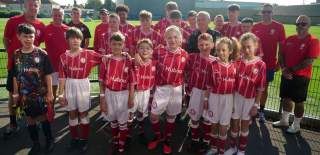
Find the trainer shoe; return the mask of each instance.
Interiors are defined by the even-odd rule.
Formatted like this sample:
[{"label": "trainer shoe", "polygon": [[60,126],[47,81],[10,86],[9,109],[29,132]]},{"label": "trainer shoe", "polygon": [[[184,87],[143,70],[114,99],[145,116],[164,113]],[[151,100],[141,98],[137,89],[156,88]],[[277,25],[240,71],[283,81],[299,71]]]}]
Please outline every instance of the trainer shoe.
[{"label": "trainer shoe", "polygon": [[45,152],[47,153],[51,153],[53,151],[54,147],[54,140],[52,139],[48,139],[47,141],[46,139]]},{"label": "trainer shoe", "polygon": [[205,153],[206,152],[211,148],[208,142],[201,142],[199,148],[200,146],[199,151],[201,153]]},{"label": "trainer shoe", "polygon": [[172,151],[170,143],[168,140],[165,140],[163,143],[163,153],[166,154],[170,154]]},{"label": "trainer shoe", "polygon": [[273,127],[288,127],[289,125],[289,123],[287,122],[285,122],[281,120],[279,121],[277,121],[272,123]]},{"label": "trainer shoe", "polygon": [[85,153],[88,149],[88,140],[86,140],[82,139],[84,140],[79,140],[80,151],[83,153]]},{"label": "trainer shoe", "polygon": [[78,147],[79,145],[79,139],[71,139],[70,143],[68,144],[67,149],[68,152],[72,151]]},{"label": "trainer shoe", "polygon": [[265,116],[264,112],[259,112],[259,122],[261,123],[265,123]]},{"label": "trainer shoe", "polygon": [[191,140],[191,142],[188,147],[187,151],[191,153],[198,153],[199,151],[199,147],[200,143],[199,145],[199,139],[198,141],[196,140]]},{"label": "trainer shoe", "polygon": [[40,151],[41,147],[39,142],[34,142],[32,147],[28,154],[29,155],[36,155],[40,154]]},{"label": "trainer shoe", "polygon": [[300,132],[300,125],[296,125],[293,123],[286,131],[287,133],[292,134],[296,134]]},{"label": "trainer shoe", "polygon": [[237,153],[237,147],[230,147],[229,149],[225,151],[224,155],[232,155],[236,153]]},{"label": "trainer shoe", "polygon": [[161,140],[155,137],[153,140],[148,143],[148,149],[151,150],[155,149],[158,145],[160,141]]},{"label": "trainer shoe", "polygon": [[245,152],[243,151],[238,151],[236,155],[245,155]]}]

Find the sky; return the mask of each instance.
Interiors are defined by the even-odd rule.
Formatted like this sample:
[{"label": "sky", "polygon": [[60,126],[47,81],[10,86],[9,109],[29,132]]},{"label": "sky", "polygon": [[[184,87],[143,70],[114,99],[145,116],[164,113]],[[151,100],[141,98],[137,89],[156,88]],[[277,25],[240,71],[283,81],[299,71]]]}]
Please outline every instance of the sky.
[{"label": "sky", "polygon": [[[280,5],[299,5],[303,4],[304,1],[305,4],[309,4],[316,1],[317,0],[268,0],[268,3],[272,3],[270,4],[276,3]],[[73,0],[52,0],[62,5],[73,4]],[[239,1],[256,2],[266,2],[266,0],[231,0],[234,1]],[[77,0],[77,1],[79,4],[86,3],[87,0]],[[104,0],[100,0],[102,1]]]}]

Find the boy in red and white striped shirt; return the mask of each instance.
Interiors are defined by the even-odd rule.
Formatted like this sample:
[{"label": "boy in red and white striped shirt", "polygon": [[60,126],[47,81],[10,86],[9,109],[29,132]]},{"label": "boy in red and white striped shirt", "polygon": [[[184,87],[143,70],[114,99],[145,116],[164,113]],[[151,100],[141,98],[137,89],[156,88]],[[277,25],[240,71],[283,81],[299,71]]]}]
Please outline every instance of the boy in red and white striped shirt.
[{"label": "boy in red and white striped shirt", "polygon": [[[73,27],[66,32],[66,37],[69,44],[70,50],[68,50],[60,56],[59,77],[59,101],[62,106],[66,106],[69,113],[69,126],[72,138],[69,149],[73,149],[77,146],[79,141],[81,145],[81,151],[85,152],[88,147],[89,123],[88,111],[90,107],[90,83],[88,77],[93,67],[101,63],[101,55],[93,51],[81,48],[80,45],[83,38],[81,31],[77,28]],[[80,118],[80,124],[81,134],[79,138],[78,134],[78,121]]]},{"label": "boy in red and white striped shirt", "polygon": [[137,48],[136,44],[137,46],[138,41],[144,38],[147,38],[151,40],[154,48],[158,47],[161,44],[163,44],[163,40],[160,34],[156,31],[152,29],[152,13],[148,11],[144,10],[143,10],[139,12],[140,26],[137,26],[133,32],[133,46]]},{"label": "boy in red and white striped shirt", "polygon": [[119,29],[123,34],[129,34],[127,35],[131,36],[133,31],[134,31],[135,27],[135,26],[129,23],[128,23],[127,19],[129,11],[129,10],[128,6],[124,4],[120,4],[119,6],[118,4],[115,10],[116,14],[118,14],[120,18],[120,22]]},{"label": "boy in red and white striped shirt", "polygon": [[110,46],[112,53],[109,57],[107,61],[100,65],[99,77],[100,85],[100,106],[102,112],[107,112],[109,121],[111,122],[111,130],[113,142],[111,153],[113,154],[117,152],[120,153],[124,153],[124,148],[128,132],[127,123],[129,115],[127,110],[133,107],[134,91],[135,78],[133,65],[131,59],[126,56],[122,55],[123,50],[125,41],[125,37],[119,32],[114,32],[110,38]]},{"label": "boy in red and white striped shirt", "polygon": [[152,150],[156,148],[162,138],[160,130],[160,122],[159,118],[162,113],[166,112],[167,116],[165,130],[163,136],[164,140],[163,147],[163,151],[165,154],[169,154],[172,152],[170,142],[172,134],[174,128],[174,124],[176,116],[181,112],[182,104],[182,87],[184,79],[185,66],[186,66],[188,58],[187,52],[180,47],[182,40],[182,34],[177,26],[169,26],[166,30],[164,37],[165,36],[167,47],[163,47],[156,50],[153,54],[153,58],[158,61],[157,68],[157,75],[156,88],[151,108],[151,113],[150,117],[153,131],[156,136],[148,145],[148,149]]},{"label": "boy in red and white striped shirt", "polygon": [[[214,47],[213,39],[211,35],[207,33],[202,33],[198,38],[198,48],[200,49],[200,53],[193,53],[189,55],[189,59],[186,68],[186,72],[188,76],[187,87],[188,91],[191,91],[191,95],[187,111],[191,119],[191,123],[190,125],[191,129],[192,141],[188,150],[196,154],[199,150],[199,145],[200,143],[198,127],[199,127],[199,121],[203,113],[203,100],[205,100],[204,95],[204,90],[206,90],[206,79],[208,71],[211,66],[211,64],[216,58],[210,55],[211,51]],[[210,136],[211,124],[206,120],[204,120],[202,125],[204,132],[203,143],[205,148],[200,148],[200,151],[207,150],[210,142]]]},{"label": "boy in red and white striped shirt", "polygon": [[211,64],[207,78],[208,91],[204,95],[209,98],[205,101],[204,105],[205,111],[203,115],[204,119],[209,120],[212,124],[211,133],[211,147],[210,151],[214,154],[218,152],[218,149],[220,155],[224,154],[227,137],[227,129],[229,125],[231,117],[233,106],[233,96],[236,80],[236,68],[235,63],[231,60],[231,56],[233,52],[237,52],[239,49],[239,47],[236,39],[232,40],[226,37],[223,37],[217,41],[216,48],[216,52],[218,57],[216,61]]},{"label": "boy in red and white striped shirt", "polygon": [[[251,117],[257,115],[257,110],[259,106],[259,102],[266,83],[266,66],[260,57],[255,56],[258,46],[258,39],[253,33],[247,33],[241,36],[240,41],[242,49],[241,50],[243,57],[240,61],[236,62],[237,68],[237,81],[236,83],[234,103],[234,111],[232,115],[231,126],[231,139],[230,144],[231,148],[225,152],[228,154],[232,154],[237,152],[237,155],[244,155],[246,146],[248,142],[249,124]],[[239,129],[240,124],[241,122],[240,136],[238,150],[236,145]]]},{"label": "boy in red and white striped shirt", "polygon": [[232,37],[236,37],[238,40],[243,33],[241,27],[241,23],[238,19],[240,12],[240,6],[237,4],[232,4],[228,6],[228,15],[229,21],[224,24],[221,31],[222,35],[223,36],[231,38]]}]

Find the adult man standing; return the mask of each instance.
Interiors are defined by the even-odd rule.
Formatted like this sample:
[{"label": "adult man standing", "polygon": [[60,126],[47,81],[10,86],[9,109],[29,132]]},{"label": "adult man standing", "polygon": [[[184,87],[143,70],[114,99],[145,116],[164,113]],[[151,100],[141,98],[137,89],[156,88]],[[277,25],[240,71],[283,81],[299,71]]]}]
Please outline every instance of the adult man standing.
[{"label": "adult man standing", "polygon": [[85,24],[81,22],[80,17],[81,19],[81,9],[76,7],[74,7],[73,9],[72,7],[71,18],[71,22],[67,24],[68,26],[73,27],[77,27],[83,34],[83,39],[81,43],[81,48],[87,48],[89,47],[89,43],[91,36],[89,29]]},{"label": "adult man standing", "polygon": [[44,38],[46,50],[48,54],[48,56],[50,60],[54,70],[54,72],[52,75],[52,81],[54,100],[52,101],[55,101],[58,84],[59,83],[58,76],[59,62],[56,60],[59,60],[61,54],[65,52],[67,49],[68,45],[65,36],[66,31],[68,30],[68,26],[65,25],[61,22],[63,22],[64,10],[61,8],[53,8],[52,11],[52,17],[53,21],[48,25],[46,26],[45,31]]},{"label": "adult man standing", "polygon": [[[187,47],[187,51],[190,53],[198,53],[200,52],[197,46],[198,46],[198,36],[203,33],[209,33],[213,38],[214,43],[220,36],[220,33],[216,31],[209,28],[210,19],[210,15],[208,12],[204,11],[199,11],[196,18],[197,20],[197,24],[198,28],[194,31],[192,33],[189,38]],[[211,53],[212,55],[214,52],[214,48]]]},{"label": "adult man standing", "polygon": [[293,102],[295,103],[294,114],[294,120],[291,126],[287,130],[288,133],[294,134],[300,131],[300,123],[304,113],[304,101],[306,101],[309,83],[311,78],[312,66],[313,61],[319,56],[319,40],[314,36],[309,33],[309,29],[311,24],[311,21],[309,17],[304,15],[300,15],[296,21],[296,28],[297,34],[289,37],[284,41],[283,46],[280,53],[280,62],[282,73],[280,88],[280,96],[283,100],[283,109],[282,116],[281,120],[273,123],[275,127],[285,126],[289,125],[288,121],[290,112],[292,111],[292,106]]},{"label": "adult man standing", "polygon": [[25,0],[24,3],[24,12],[22,15],[18,15],[11,18],[7,22],[5,27],[3,40],[4,46],[6,50],[8,53],[8,61],[7,68],[8,70],[7,85],[6,87],[9,92],[9,98],[8,103],[10,119],[10,124],[5,132],[6,136],[18,130],[16,119],[15,109],[15,105],[12,104],[13,78],[13,55],[14,51],[22,47],[22,46],[17,36],[17,28],[19,24],[26,23],[30,24],[34,26],[36,31],[35,34],[35,40],[34,42],[35,46],[39,46],[42,41],[43,43],[44,36],[44,32],[45,26],[41,21],[37,19],[37,15],[39,12],[40,7],[41,3],[41,0]]},{"label": "adult man standing", "polygon": [[273,81],[274,77],[274,72],[278,70],[277,49],[281,49],[281,45],[285,39],[285,32],[283,24],[282,24],[272,19],[273,6],[270,4],[264,4],[261,12],[262,14],[262,21],[258,23],[253,26],[252,31],[260,39],[263,53],[263,60],[266,64],[267,70],[267,80],[265,90],[261,98],[260,104],[259,117],[260,122],[264,123],[265,119],[264,114],[264,109],[268,94],[268,83]]}]

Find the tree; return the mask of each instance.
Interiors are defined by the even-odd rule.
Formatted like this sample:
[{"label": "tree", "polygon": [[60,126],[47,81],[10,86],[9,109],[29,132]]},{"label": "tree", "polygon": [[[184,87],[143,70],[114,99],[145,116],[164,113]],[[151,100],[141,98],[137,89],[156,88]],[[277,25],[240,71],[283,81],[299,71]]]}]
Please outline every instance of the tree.
[{"label": "tree", "polygon": [[115,10],[116,4],[111,0],[104,0],[104,4],[101,6],[103,7],[110,11],[114,12]]},{"label": "tree", "polygon": [[99,0],[88,0],[86,4],[85,3],[85,8],[88,9],[92,9],[99,10],[102,6],[102,2]]}]

